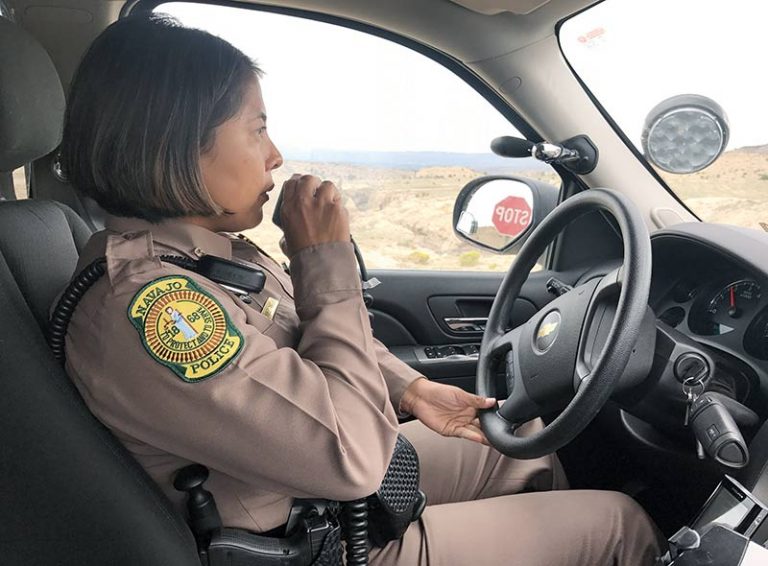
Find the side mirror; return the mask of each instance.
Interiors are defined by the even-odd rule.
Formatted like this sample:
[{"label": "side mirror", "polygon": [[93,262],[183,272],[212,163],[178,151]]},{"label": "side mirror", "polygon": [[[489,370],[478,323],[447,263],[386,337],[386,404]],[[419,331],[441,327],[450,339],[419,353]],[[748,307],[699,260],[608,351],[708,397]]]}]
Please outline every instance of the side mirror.
[{"label": "side mirror", "polygon": [[645,121],[641,141],[644,154],[649,161],[663,171],[676,174],[687,174],[697,172],[711,165],[725,150],[729,136],[729,123],[725,112],[719,104],[709,98],[699,95],[685,94],[671,97],[656,105],[649,113]]},{"label": "side mirror", "polygon": [[508,253],[517,251],[534,227],[557,205],[559,191],[556,187],[543,183],[523,178],[508,176],[486,176],[472,181],[463,188],[455,201],[453,217],[454,231],[458,237],[480,248],[498,253]]}]

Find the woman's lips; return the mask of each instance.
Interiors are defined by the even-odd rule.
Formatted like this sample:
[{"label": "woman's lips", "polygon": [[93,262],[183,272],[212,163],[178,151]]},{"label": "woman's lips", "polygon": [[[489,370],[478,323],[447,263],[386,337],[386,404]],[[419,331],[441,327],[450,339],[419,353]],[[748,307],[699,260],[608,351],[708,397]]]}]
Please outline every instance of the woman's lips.
[{"label": "woman's lips", "polygon": [[267,188],[265,192],[261,195],[265,200],[269,200],[269,192],[274,189],[274,185],[272,185],[268,188]]}]

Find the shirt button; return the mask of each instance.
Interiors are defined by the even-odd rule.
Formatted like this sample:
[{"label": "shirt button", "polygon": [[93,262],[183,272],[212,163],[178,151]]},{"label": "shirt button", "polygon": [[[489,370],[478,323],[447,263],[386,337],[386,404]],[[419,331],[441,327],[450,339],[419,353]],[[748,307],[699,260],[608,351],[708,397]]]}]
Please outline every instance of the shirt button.
[{"label": "shirt button", "polygon": [[201,257],[205,255],[205,254],[201,248],[197,247],[195,248],[194,248],[193,252],[197,257]]}]

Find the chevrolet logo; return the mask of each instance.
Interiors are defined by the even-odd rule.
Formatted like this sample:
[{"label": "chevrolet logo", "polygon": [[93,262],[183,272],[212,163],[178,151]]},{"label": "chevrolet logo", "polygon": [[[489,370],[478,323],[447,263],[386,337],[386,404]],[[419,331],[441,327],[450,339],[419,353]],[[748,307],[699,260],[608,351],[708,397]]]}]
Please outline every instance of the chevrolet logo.
[{"label": "chevrolet logo", "polygon": [[546,323],[541,325],[538,331],[537,335],[537,339],[543,338],[551,334],[558,326],[558,322],[552,322]]}]

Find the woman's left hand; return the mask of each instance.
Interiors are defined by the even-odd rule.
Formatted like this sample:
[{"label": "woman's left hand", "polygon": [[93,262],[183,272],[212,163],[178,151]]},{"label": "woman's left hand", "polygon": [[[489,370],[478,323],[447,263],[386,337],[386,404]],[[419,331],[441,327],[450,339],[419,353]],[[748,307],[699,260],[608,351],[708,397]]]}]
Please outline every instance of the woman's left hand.
[{"label": "woman's left hand", "polygon": [[457,387],[432,382],[425,378],[419,378],[410,385],[404,393],[400,402],[400,410],[416,417],[426,426],[444,436],[457,437],[488,445],[488,441],[481,429],[477,415],[478,409],[492,408],[496,403],[496,399],[480,397],[467,392]]}]

